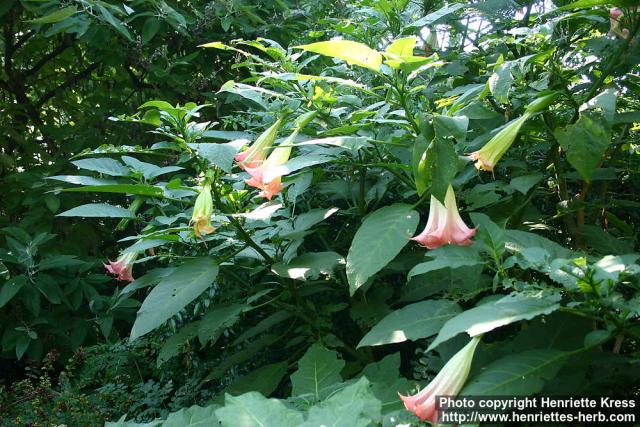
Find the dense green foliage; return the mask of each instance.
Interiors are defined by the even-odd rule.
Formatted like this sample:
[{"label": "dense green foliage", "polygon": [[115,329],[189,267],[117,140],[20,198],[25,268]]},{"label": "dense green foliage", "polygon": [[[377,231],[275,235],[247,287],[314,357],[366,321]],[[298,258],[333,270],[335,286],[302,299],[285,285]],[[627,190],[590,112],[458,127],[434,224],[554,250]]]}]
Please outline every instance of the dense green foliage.
[{"label": "dense green foliage", "polygon": [[[336,2],[198,2],[132,1],[121,5],[85,0],[65,4],[15,0],[0,8],[4,27],[3,113],[2,182],[7,189],[2,204],[0,316],[2,354],[8,366],[29,366],[23,378],[0,388],[0,406],[9,425],[63,423],[70,425],[189,425],[196,422],[234,426],[392,425],[418,422],[396,394],[410,395],[435,377],[462,375],[461,395],[593,394],[635,396],[639,393],[640,269],[638,248],[640,147],[640,14],[630,1],[489,1],[469,2],[362,0],[345,6]],[[470,335],[475,353],[468,376],[450,368],[468,348]],[[106,276],[101,262],[118,278]]]}]

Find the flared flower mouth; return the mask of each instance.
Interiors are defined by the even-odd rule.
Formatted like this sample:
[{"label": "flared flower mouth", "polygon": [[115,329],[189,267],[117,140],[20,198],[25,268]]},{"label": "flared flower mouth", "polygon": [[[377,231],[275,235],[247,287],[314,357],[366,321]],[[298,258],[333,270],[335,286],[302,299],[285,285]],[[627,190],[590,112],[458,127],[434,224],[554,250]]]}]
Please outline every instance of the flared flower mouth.
[{"label": "flared flower mouth", "polygon": [[476,234],[476,230],[468,227],[462,219],[458,211],[454,190],[450,184],[446,192],[444,205],[432,195],[431,200],[428,222],[423,232],[411,239],[428,249],[435,249],[441,246],[451,244],[462,246],[470,245],[474,242],[470,239]]},{"label": "flared flower mouth", "polygon": [[135,260],[138,256],[138,252],[129,252],[122,255],[114,262],[109,260],[107,264],[103,264],[108,273],[115,275],[117,280],[123,281],[127,281],[131,282],[135,280],[132,274],[133,264]]},{"label": "flared flower mouth", "polygon": [[475,167],[479,170],[492,171],[497,163],[511,146],[513,143],[525,121],[531,116],[532,112],[526,112],[522,116],[510,122],[479,150],[470,154],[471,159],[476,162]]},{"label": "flared flower mouth", "polygon": [[268,158],[258,167],[254,168],[246,168],[245,170],[251,177],[244,182],[248,185],[260,189],[259,197],[264,197],[270,200],[282,190],[282,185],[281,181],[282,173],[281,166],[288,161],[292,150],[291,144],[295,139],[298,133],[297,129],[279,146],[275,148]]},{"label": "flared flower mouth", "polygon": [[275,140],[279,129],[282,123],[282,119],[280,119],[261,134],[249,148],[236,154],[235,159],[236,162],[239,167],[244,170],[260,167],[267,157],[267,155]]},{"label": "flared flower mouth", "polygon": [[493,172],[494,167],[494,163],[480,151],[477,151],[470,154],[469,158],[476,163],[475,164],[476,169],[486,171]]},{"label": "flared flower mouth", "polygon": [[468,377],[475,350],[481,338],[482,337],[478,336],[471,339],[471,341],[451,358],[438,374],[426,387],[416,394],[411,396],[406,396],[399,394],[400,399],[402,400],[406,409],[416,415],[423,421],[427,420],[436,425],[438,416],[436,402],[437,396],[457,396],[466,381]]}]

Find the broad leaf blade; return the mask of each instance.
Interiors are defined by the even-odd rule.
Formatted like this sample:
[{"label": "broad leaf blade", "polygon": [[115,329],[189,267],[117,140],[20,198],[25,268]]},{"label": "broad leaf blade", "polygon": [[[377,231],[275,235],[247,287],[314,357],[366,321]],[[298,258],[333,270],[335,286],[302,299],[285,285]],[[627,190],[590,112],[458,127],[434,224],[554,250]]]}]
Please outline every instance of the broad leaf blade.
[{"label": "broad leaf blade", "polygon": [[369,279],[387,265],[407,244],[418,226],[419,216],[410,205],[396,204],[391,206],[384,207],[367,216],[356,233],[347,257],[347,275],[351,296]]},{"label": "broad leaf blade", "polygon": [[61,213],[56,216],[69,217],[100,217],[123,218],[135,218],[135,214],[127,209],[106,204],[89,203],[89,204],[81,205]]},{"label": "broad leaf blade", "polygon": [[409,305],[393,312],[386,316],[367,333],[358,344],[358,348],[365,346],[373,346],[403,342],[407,340],[415,340],[428,337],[437,333],[446,322],[461,311],[457,303],[443,299],[439,300],[429,300]]},{"label": "broad leaf blade", "polygon": [[473,336],[488,332],[496,328],[522,320],[529,320],[540,315],[549,314],[559,308],[560,294],[542,295],[512,294],[496,301],[492,301],[461,313],[447,322],[440,331],[438,335],[428,349],[433,349],[443,342],[463,332]]},{"label": "broad leaf blade", "polygon": [[517,354],[508,355],[495,361],[484,368],[476,377],[472,379],[462,391],[460,395],[510,395],[515,396],[532,395],[541,391],[546,380],[553,378],[567,359],[567,353],[560,350],[546,349],[544,350],[532,350]]},{"label": "broad leaf blade", "polygon": [[315,344],[310,347],[302,358],[298,361],[298,369],[291,375],[292,389],[292,395],[296,396],[312,394],[319,401],[331,392],[331,387],[338,383],[343,382],[340,373],[346,363],[342,360],[338,359],[337,353],[326,349],[318,344]]},{"label": "broad leaf blade", "polygon": [[226,395],[225,400],[226,405],[215,412],[220,422],[222,427],[298,427],[303,421],[303,417],[301,413],[287,408],[282,401],[274,399],[268,399],[256,392],[250,392],[237,397]]},{"label": "broad leaf blade", "polygon": [[218,273],[218,266],[211,258],[201,257],[187,262],[177,268],[170,274],[162,279],[158,285],[154,287],[145,300],[140,308],[135,322],[132,328],[130,339],[134,340],[159,326],[195,299],[212,284]]},{"label": "broad leaf blade", "polygon": [[348,40],[331,40],[298,46],[296,47],[310,52],[341,59],[350,64],[361,66],[375,71],[379,70],[382,63],[382,55],[377,51],[370,48],[364,44]]}]

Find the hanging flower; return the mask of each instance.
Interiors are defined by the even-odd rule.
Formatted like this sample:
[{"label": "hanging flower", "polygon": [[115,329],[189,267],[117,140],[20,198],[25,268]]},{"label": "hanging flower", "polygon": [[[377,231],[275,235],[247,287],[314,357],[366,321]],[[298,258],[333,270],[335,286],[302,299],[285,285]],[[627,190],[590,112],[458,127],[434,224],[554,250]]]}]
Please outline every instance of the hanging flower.
[{"label": "hanging flower", "polygon": [[202,188],[195,202],[192,217],[190,221],[190,225],[193,225],[195,235],[200,239],[204,235],[212,233],[215,229],[211,224],[211,218],[213,211],[213,203],[211,193],[211,186],[208,182]]},{"label": "hanging flower", "polygon": [[412,239],[428,249],[434,249],[447,244],[453,244],[463,246],[471,245],[473,242],[471,239],[475,234],[477,230],[468,228],[460,216],[456,203],[455,194],[451,185],[449,185],[445,197],[445,203],[444,205],[432,195],[431,200],[429,215],[426,227],[422,233]]},{"label": "hanging flower", "polygon": [[263,163],[276,138],[278,130],[282,123],[282,119],[279,120],[261,134],[249,148],[237,154],[235,157],[236,162],[241,169],[257,168]]},{"label": "hanging flower", "polygon": [[252,177],[244,182],[248,185],[262,190],[259,194],[260,197],[265,197],[270,200],[282,190],[281,180],[282,174],[281,166],[288,161],[292,150],[291,144],[295,139],[298,133],[296,129],[280,146],[276,147],[267,159],[258,168],[247,168],[246,171]]},{"label": "hanging flower", "polygon": [[422,420],[429,420],[433,425],[437,424],[436,396],[455,396],[459,393],[467,379],[470,369],[475,350],[481,338],[482,337],[478,336],[471,339],[471,341],[450,359],[438,374],[423,390],[412,396],[407,396],[399,395],[404,404],[406,409],[413,413]]},{"label": "hanging flower", "polygon": [[612,7],[609,12],[610,20],[610,27],[609,36],[618,36],[625,39],[629,37],[629,29],[623,27],[622,22],[624,17],[624,13],[621,9],[617,7]]},{"label": "hanging flower", "polygon": [[108,264],[103,264],[108,273],[115,275],[118,280],[123,281],[127,281],[131,282],[134,281],[132,274],[133,263],[138,256],[139,252],[128,252],[123,254],[114,262],[108,261]]},{"label": "hanging flower", "polygon": [[480,150],[470,154],[470,158],[476,162],[475,166],[479,170],[492,171],[497,163],[513,143],[521,128],[526,121],[534,114],[542,111],[551,105],[558,95],[558,92],[551,92],[537,98],[528,104],[523,115],[516,119],[509,122],[484,146]]},{"label": "hanging flower", "polygon": [[524,115],[510,122],[484,146],[478,151],[471,153],[470,158],[476,162],[475,166],[478,170],[493,171],[496,164],[513,143],[520,129],[526,120],[530,117],[530,113],[525,113]]}]

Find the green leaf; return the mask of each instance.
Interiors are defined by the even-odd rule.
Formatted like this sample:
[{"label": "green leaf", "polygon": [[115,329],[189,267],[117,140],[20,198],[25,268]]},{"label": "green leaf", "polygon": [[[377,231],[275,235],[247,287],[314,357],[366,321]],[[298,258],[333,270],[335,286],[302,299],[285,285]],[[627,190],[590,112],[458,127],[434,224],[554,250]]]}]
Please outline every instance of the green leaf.
[{"label": "green leaf", "polygon": [[135,218],[135,214],[127,209],[106,204],[101,204],[91,203],[76,207],[56,215],[56,216],[69,217],[100,217],[123,218]]},{"label": "green leaf", "polygon": [[436,115],[433,119],[435,134],[438,138],[444,139],[447,137],[452,137],[460,143],[465,143],[469,122],[469,117],[463,116],[447,117],[449,116]]},{"label": "green leaf", "polygon": [[424,274],[428,272],[446,268],[454,269],[465,266],[471,266],[483,264],[483,261],[480,257],[475,247],[467,247],[452,245],[447,245],[428,252],[427,256],[435,259],[418,264],[412,268],[408,274],[408,279],[418,275]]},{"label": "green leaf", "polygon": [[89,170],[112,176],[128,176],[130,172],[128,168],[118,161],[110,158],[89,158],[87,159],[83,159],[70,162],[81,169]]},{"label": "green leaf", "polygon": [[406,306],[387,315],[366,334],[359,343],[357,347],[372,346],[403,342],[409,340],[413,341],[435,335],[446,322],[462,311],[457,303],[443,299],[438,300],[428,300]]},{"label": "green leaf", "polygon": [[200,323],[199,321],[195,321],[184,326],[176,333],[170,336],[163,344],[158,353],[156,361],[156,366],[159,368],[162,364],[178,354],[187,341],[197,336]]},{"label": "green leaf", "polygon": [[268,396],[274,392],[286,373],[288,368],[288,363],[286,361],[263,366],[235,380],[224,392],[231,395],[238,395],[250,391],[257,391],[263,395]]},{"label": "green leaf", "polygon": [[268,330],[272,327],[290,318],[291,318],[292,314],[286,310],[282,310],[276,312],[260,321],[259,323],[247,330],[243,333],[230,344],[233,346],[237,345]]},{"label": "green leaf", "polygon": [[588,114],[582,114],[577,122],[562,129],[558,129],[555,133],[555,137],[566,152],[567,159],[571,165],[575,168],[584,180],[589,181],[595,171],[599,166],[611,142],[611,133],[595,116],[593,120]]},{"label": "green leaf", "polygon": [[272,266],[272,271],[279,276],[300,280],[316,279],[322,274],[330,276],[333,274],[333,270],[340,265],[345,265],[344,257],[334,252],[330,251],[328,252],[317,252],[315,253],[309,252],[295,258],[288,263],[277,263]]},{"label": "green leaf", "polygon": [[599,6],[605,6],[612,5],[624,7],[629,7],[637,5],[637,0],[580,0],[558,8],[558,10],[569,10],[587,8],[591,8]]},{"label": "green leaf", "polygon": [[85,264],[85,261],[79,259],[74,255],[55,255],[51,256],[48,256],[44,258],[39,262],[38,266],[38,270],[41,271],[52,269],[56,269],[68,267],[75,267],[80,266]]},{"label": "green leaf", "polygon": [[176,236],[171,236],[175,238],[157,239],[141,239],[136,242],[127,248],[126,248],[120,253],[140,252],[174,242],[176,242],[180,239]]},{"label": "green leaf", "polygon": [[224,330],[236,323],[239,318],[240,313],[247,307],[243,304],[234,304],[232,305],[215,307],[204,316],[201,321],[198,332],[198,338],[202,345],[203,345],[210,341],[215,343]]},{"label": "green leaf", "polygon": [[122,156],[122,161],[135,171],[140,173],[146,178],[144,179],[150,180],[159,176],[167,173],[179,171],[185,168],[177,166],[172,166],[160,167],[151,163],[143,162],[133,157],[127,156]]},{"label": "green leaf", "polygon": [[431,187],[431,194],[443,203],[448,187],[457,174],[458,166],[458,157],[453,146],[453,142],[449,139],[440,138],[436,136],[428,146],[420,162],[419,169],[423,170],[424,187]]},{"label": "green leaf", "polygon": [[112,26],[129,41],[133,41],[131,34],[124,24],[119,20],[106,8],[100,4],[96,4],[96,6],[99,10],[103,20],[107,22]]},{"label": "green leaf", "polygon": [[331,40],[298,46],[294,47],[307,51],[323,55],[341,59],[350,64],[359,66],[373,70],[378,71],[382,63],[382,55],[377,51],[372,49],[364,44],[348,40]]},{"label": "green leaf", "polygon": [[199,156],[204,158],[212,164],[218,167],[229,174],[232,169],[234,158],[240,147],[238,144],[232,142],[230,143],[198,143],[188,144],[189,147],[197,151]]},{"label": "green leaf", "polygon": [[465,3],[455,3],[450,5],[445,6],[440,9],[425,16],[407,26],[407,28],[412,28],[416,27],[420,28],[432,25],[440,22],[445,18],[461,9],[465,7]]},{"label": "green leaf", "polygon": [[272,167],[265,171],[264,178],[265,181],[269,181],[275,178],[288,175],[298,170],[325,163],[326,163],[335,159],[333,157],[321,154],[311,154],[307,155],[299,156],[289,160],[282,165],[278,166]]},{"label": "green leaf", "polygon": [[174,107],[169,102],[161,100],[152,100],[146,102],[137,108],[139,109],[152,108],[156,108],[160,110],[167,111],[174,110]]},{"label": "green leaf", "polygon": [[640,123],[640,111],[630,111],[626,112],[619,113],[614,115],[613,124],[634,123]]},{"label": "green leaf", "polygon": [[141,35],[143,44],[146,44],[154,38],[161,26],[161,22],[158,18],[154,17],[149,17],[145,22],[142,29]]},{"label": "green leaf", "polygon": [[548,252],[551,258],[571,258],[572,251],[546,238],[533,233],[531,233],[519,230],[505,230],[505,235],[504,239],[506,248],[511,251],[520,253],[527,249],[534,248],[541,248]]},{"label": "green leaf", "polygon": [[262,88],[241,83],[231,80],[227,82],[219,89],[218,93],[227,92],[237,95],[255,102],[265,109],[268,109],[268,105],[264,99],[265,96],[270,97],[282,98],[285,96],[279,93]]},{"label": "green leaf", "polygon": [[109,185],[87,186],[62,189],[65,192],[93,192],[102,193],[102,192],[123,194],[140,195],[154,197],[161,197],[165,194],[162,188],[150,185],[142,184],[118,184],[114,185]]},{"label": "green leaf", "polygon": [[496,328],[522,320],[529,320],[537,316],[551,313],[559,308],[560,294],[545,295],[537,294],[512,294],[495,301],[491,301],[466,311],[447,321],[436,338],[429,347],[429,351],[441,343],[450,339],[460,333],[467,332],[471,337],[491,331]]},{"label": "green leaf", "polygon": [[71,175],[62,175],[58,176],[45,177],[45,179],[55,180],[64,182],[72,184],[89,186],[106,185],[110,185],[117,184],[117,181],[113,180],[105,179],[100,179],[88,176],[83,176],[79,175],[75,176]]},{"label": "green leaf", "polygon": [[472,220],[478,229],[477,238],[484,243],[485,247],[497,262],[501,257],[505,250],[505,236],[504,229],[495,224],[487,215],[478,213],[473,213],[470,215]]},{"label": "green leaf", "polygon": [[28,348],[31,343],[30,337],[26,334],[20,333],[16,340],[15,346],[15,350],[16,358],[20,360]]},{"label": "green leaf", "polygon": [[137,317],[131,331],[130,340],[135,340],[159,326],[182,309],[196,298],[213,283],[218,273],[218,267],[212,258],[202,257],[186,262],[178,267],[170,274],[162,279],[159,284],[155,286],[144,301],[138,312]]},{"label": "green leaf", "polygon": [[337,136],[335,137],[331,137],[308,140],[294,143],[292,146],[320,145],[327,145],[340,147],[352,151],[356,151],[364,147],[370,147],[369,138],[365,137],[351,136]]},{"label": "green leaf", "polygon": [[401,376],[400,371],[401,358],[399,353],[394,353],[385,357],[380,361],[367,365],[360,375],[365,376],[372,384],[372,393],[382,402],[382,413],[384,414],[404,409],[403,403],[398,397],[398,392],[405,393],[415,388],[416,384]]},{"label": "green leaf", "polygon": [[503,104],[508,102],[509,93],[513,84],[514,79],[511,73],[511,65],[506,63],[498,66],[490,77],[488,83],[491,93],[497,101]]},{"label": "green leaf", "polygon": [[544,386],[546,380],[554,378],[558,371],[567,360],[567,353],[558,350],[546,349],[544,350],[531,350],[516,354],[512,354],[501,358],[484,367],[481,372],[468,383],[462,391],[460,395],[505,395],[518,396],[533,395],[541,391]]},{"label": "green leaf", "polygon": [[298,427],[303,422],[303,418],[302,414],[294,410],[287,408],[282,401],[275,399],[268,399],[256,392],[250,392],[237,397],[226,395],[225,400],[225,406],[215,411],[222,427]]},{"label": "green leaf", "polygon": [[540,173],[535,173],[535,174],[519,176],[512,179],[508,186],[523,194],[525,194],[533,187],[539,182],[541,181],[544,176]]},{"label": "green leaf", "polygon": [[195,405],[188,408],[184,408],[176,412],[170,414],[162,424],[162,427],[206,427],[218,425],[219,422],[214,412],[219,408],[217,405],[211,405],[204,407]]},{"label": "green leaf", "polygon": [[78,12],[76,6],[67,6],[69,7],[62,8],[42,17],[34,19],[27,21],[36,24],[49,24],[58,22],[64,20]]},{"label": "green leaf", "polygon": [[20,290],[27,282],[26,276],[21,275],[12,278],[7,281],[3,283],[0,289],[0,308],[7,304]]},{"label": "green leaf", "polygon": [[417,39],[415,36],[411,36],[394,40],[385,50],[385,52],[394,55],[401,57],[404,56],[413,56],[413,52]]},{"label": "green leaf", "polygon": [[335,427],[366,427],[374,424],[378,424],[381,418],[381,402],[372,394],[371,385],[366,377],[361,377],[357,382],[346,387],[332,396],[327,400],[315,406],[310,409],[308,418],[302,427],[332,426]]},{"label": "green leaf", "polygon": [[418,213],[414,211],[410,205],[402,204],[396,204],[379,209],[367,216],[356,233],[348,253],[346,270],[351,296],[371,277],[387,265],[404,247],[413,235],[418,225],[419,219]]},{"label": "green leaf", "polygon": [[345,365],[345,361],[338,359],[337,353],[329,350],[317,344],[313,344],[298,362],[298,369],[291,375],[292,391],[292,396],[313,395],[316,400],[321,400],[330,394],[336,384],[342,382],[342,378],[340,373]]}]

